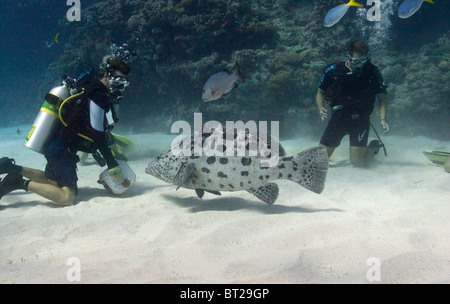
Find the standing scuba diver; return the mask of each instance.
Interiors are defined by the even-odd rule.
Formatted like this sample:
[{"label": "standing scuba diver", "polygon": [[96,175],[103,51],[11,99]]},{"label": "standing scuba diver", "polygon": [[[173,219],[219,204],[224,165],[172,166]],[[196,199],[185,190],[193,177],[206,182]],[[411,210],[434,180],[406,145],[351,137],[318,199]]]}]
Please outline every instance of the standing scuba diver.
[{"label": "standing scuba diver", "polygon": [[[88,72],[79,77],[75,84],[76,91],[82,92],[66,99],[73,98],[69,105],[65,106],[63,125],[58,126],[48,137],[48,141],[41,150],[47,161],[45,172],[40,170],[20,166],[15,164],[15,160],[6,157],[0,158],[0,174],[8,174],[2,181],[0,185],[0,198],[12,191],[21,189],[35,193],[59,205],[70,205],[74,204],[78,191],[77,163],[79,159],[76,153],[80,151],[92,153],[99,150],[108,167],[110,176],[123,182],[123,175],[121,169],[108,145],[108,137],[110,133],[107,127],[106,113],[111,110],[114,115],[114,108],[121,97],[121,92],[129,85],[128,78],[130,68],[123,60],[110,56],[105,56],[100,67],[100,76],[98,77]],[[46,97],[46,99],[58,99],[58,96],[52,95],[53,89]],[[60,114],[64,102],[58,104]]]},{"label": "standing scuba diver", "polygon": [[381,141],[373,140],[367,145],[371,123],[370,116],[374,109],[375,100],[378,100],[380,113],[381,123],[385,133],[389,132],[389,126],[386,120],[387,111],[386,86],[377,67],[371,63],[367,56],[369,48],[363,41],[353,41],[348,47],[348,60],[331,65],[326,68],[316,95],[316,103],[322,120],[327,119],[327,111],[324,107],[325,100],[332,110],[331,118],[319,143],[327,148],[328,156],[331,156],[334,151],[340,144],[343,137],[348,134],[350,138],[350,163],[356,167],[367,166],[383,145]]}]

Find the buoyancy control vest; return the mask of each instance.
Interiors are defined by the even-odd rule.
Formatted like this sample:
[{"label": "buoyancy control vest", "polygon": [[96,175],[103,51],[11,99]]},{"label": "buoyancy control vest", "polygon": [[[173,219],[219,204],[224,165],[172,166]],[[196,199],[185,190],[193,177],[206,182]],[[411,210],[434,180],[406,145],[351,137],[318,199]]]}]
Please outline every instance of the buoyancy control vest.
[{"label": "buoyancy control vest", "polygon": [[367,61],[362,68],[352,72],[346,67],[345,62],[336,63],[325,68],[324,76],[319,87],[325,92],[325,99],[331,108],[336,107],[352,114],[365,114],[370,115],[374,108],[375,96],[380,93],[386,93],[386,86],[383,81],[381,74],[376,66]]}]

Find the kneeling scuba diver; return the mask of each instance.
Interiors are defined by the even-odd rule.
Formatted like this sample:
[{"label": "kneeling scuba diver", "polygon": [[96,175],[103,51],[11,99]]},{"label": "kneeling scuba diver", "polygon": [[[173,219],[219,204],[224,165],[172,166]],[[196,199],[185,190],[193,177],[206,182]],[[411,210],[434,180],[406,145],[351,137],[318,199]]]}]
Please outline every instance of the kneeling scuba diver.
[{"label": "kneeling scuba diver", "polygon": [[[90,73],[84,73],[76,80],[65,75],[63,82],[67,84],[71,91],[72,96],[66,99],[59,107],[59,117],[62,124],[66,127],[70,127],[73,134],[78,136],[71,136],[76,139],[77,151],[87,154],[92,154],[97,163],[102,167],[106,166],[106,162],[99,152],[99,147],[92,138],[92,134],[87,136],[86,135],[86,126],[80,126],[78,119],[81,111],[85,110],[88,107],[92,109],[96,105],[86,105],[89,101],[85,99],[88,98],[87,93],[90,89],[86,89],[86,85],[82,87],[78,84],[88,78]],[[121,160],[127,160],[125,156],[119,152],[115,140],[112,130],[114,126],[119,120],[117,113],[122,95],[118,92],[113,92],[108,95],[111,106],[109,110],[104,114],[111,114],[105,116],[103,124],[103,131],[105,132],[107,145],[111,150],[114,157]],[[87,82],[91,82],[89,79]],[[79,128],[82,130],[77,130]]]},{"label": "kneeling scuba diver", "polygon": [[[324,102],[331,108],[332,112],[331,119],[327,126],[328,137],[324,139],[325,133],[321,140],[332,145],[339,145],[343,135],[349,134],[352,147],[352,135],[353,137],[353,145],[358,148],[360,143],[364,143],[364,136],[367,136],[371,127],[379,140],[372,140],[367,147],[374,150],[374,154],[377,154],[380,148],[383,148],[385,156],[387,156],[386,148],[374,126],[370,121],[370,116],[373,112],[376,100],[378,100],[380,109],[381,123],[386,134],[389,130],[388,124],[385,119],[386,115],[386,86],[377,67],[371,63],[370,59],[366,56],[361,56],[351,57],[349,54],[347,62],[339,62],[326,67],[317,96],[321,95]],[[323,121],[327,116],[327,109],[319,107],[320,115]],[[336,128],[344,128],[347,133],[335,133]],[[329,134],[336,134],[334,136],[339,139],[332,138]],[[319,105],[320,99],[315,98]],[[354,129],[355,124],[358,128]]]},{"label": "kneeling scuba diver", "polygon": [[[46,154],[48,145],[56,137],[61,137],[69,151],[74,154],[79,151],[91,153],[101,166],[107,164],[109,174],[114,182],[124,181],[123,167],[125,166],[127,172],[131,171],[131,180],[136,179],[133,171],[123,162],[119,162],[115,160],[116,153],[109,147],[114,144],[111,132],[113,126],[107,122],[106,113],[111,111],[114,122],[118,121],[118,109],[121,93],[129,84],[127,77],[130,70],[129,66],[120,59],[109,56],[105,56],[100,67],[100,74],[91,71],[83,74],[75,80],[65,75],[62,86],[52,89],[46,96],[44,104],[27,137],[25,145],[29,148],[42,154]],[[123,189],[115,191],[100,178],[99,182],[112,192],[118,194],[123,193],[131,184],[129,178]]]}]

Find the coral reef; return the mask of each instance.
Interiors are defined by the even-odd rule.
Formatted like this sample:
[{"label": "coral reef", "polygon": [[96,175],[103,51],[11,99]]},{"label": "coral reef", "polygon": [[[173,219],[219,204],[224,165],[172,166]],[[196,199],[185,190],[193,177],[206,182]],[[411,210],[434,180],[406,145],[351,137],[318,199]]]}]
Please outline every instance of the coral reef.
[{"label": "coral reef", "polygon": [[[191,120],[195,111],[201,111],[206,119],[227,120],[279,120],[285,130],[301,125],[317,126],[317,130],[309,126],[308,131],[320,133],[314,98],[324,67],[333,62],[342,60],[348,42],[355,38],[368,39],[373,49],[373,62],[379,66],[389,87],[390,121],[392,128],[400,127],[420,118],[425,124],[443,116],[449,105],[449,33],[443,33],[442,38],[411,53],[403,53],[390,48],[389,39],[381,39],[389,36],[390,22],[393,8],[391,0],[389,9],[383,16],[384,23],[375,24],[362,20],[363,10],[344,18],[333,28],[323,28],[323,17],[330,8],[330,1],[276,0],[237,1],[233,0],[104,0],[86,9],[81,22],[60,21],[60,27],[71,36],[64,46],[64,52],[49,68],[52,76],[49,82],[55,82],[57,75],[81,73],[86,67],[83,63],[98,64],[112,43],[127,43],[138,55],[132,60],[131,86],[125,94],[121,125],[140,120],[135,129],[169,131],[172,123],[178,119]],[[237,60],[247,81],[228,96],[212,103],[202,103],[201,90],[209,76],[225,68],[231,69]]]},{"label": "coral reef", "polygon": [[430,122],[439,129],[443,131],[445,136],[450,137],[447,133],[450,123],[450,75],[449,71],[450,53],[450,32],[444,35],[434,43],[423,46],[417,54],[406,56],[401,59],[393,59],[391,65],[383,69],[387,79],[391,80],[389,90],[392,102],[391,107],[393,113],[396,120],[406,126],[414,124],[420,129],[428,129]]}]

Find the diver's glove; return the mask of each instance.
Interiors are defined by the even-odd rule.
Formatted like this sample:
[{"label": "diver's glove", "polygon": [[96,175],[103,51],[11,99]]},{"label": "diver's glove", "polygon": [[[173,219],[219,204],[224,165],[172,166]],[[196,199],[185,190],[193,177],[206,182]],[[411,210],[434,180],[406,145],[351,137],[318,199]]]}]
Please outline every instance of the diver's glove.
[{"label": "diver's glove", "polygon": [[322,121],[323,121],[328,117],[327,112],[327,110],[326,109],[322,107],[320,111],[320,116]]},{"label": "diver's glove", "polygon": [[388,133],[390,131],[389,126],[385,119],[382,119],[381,122],[380,122],[384,130],[384,133]]},{"label": "diver's glove", "polygon": [[125,181],[124,180],[123,174],[121,169],[120,166],[117,166],[110,169],[109,170],[109,174],[112,178],[117,179],[121,182]]}]

